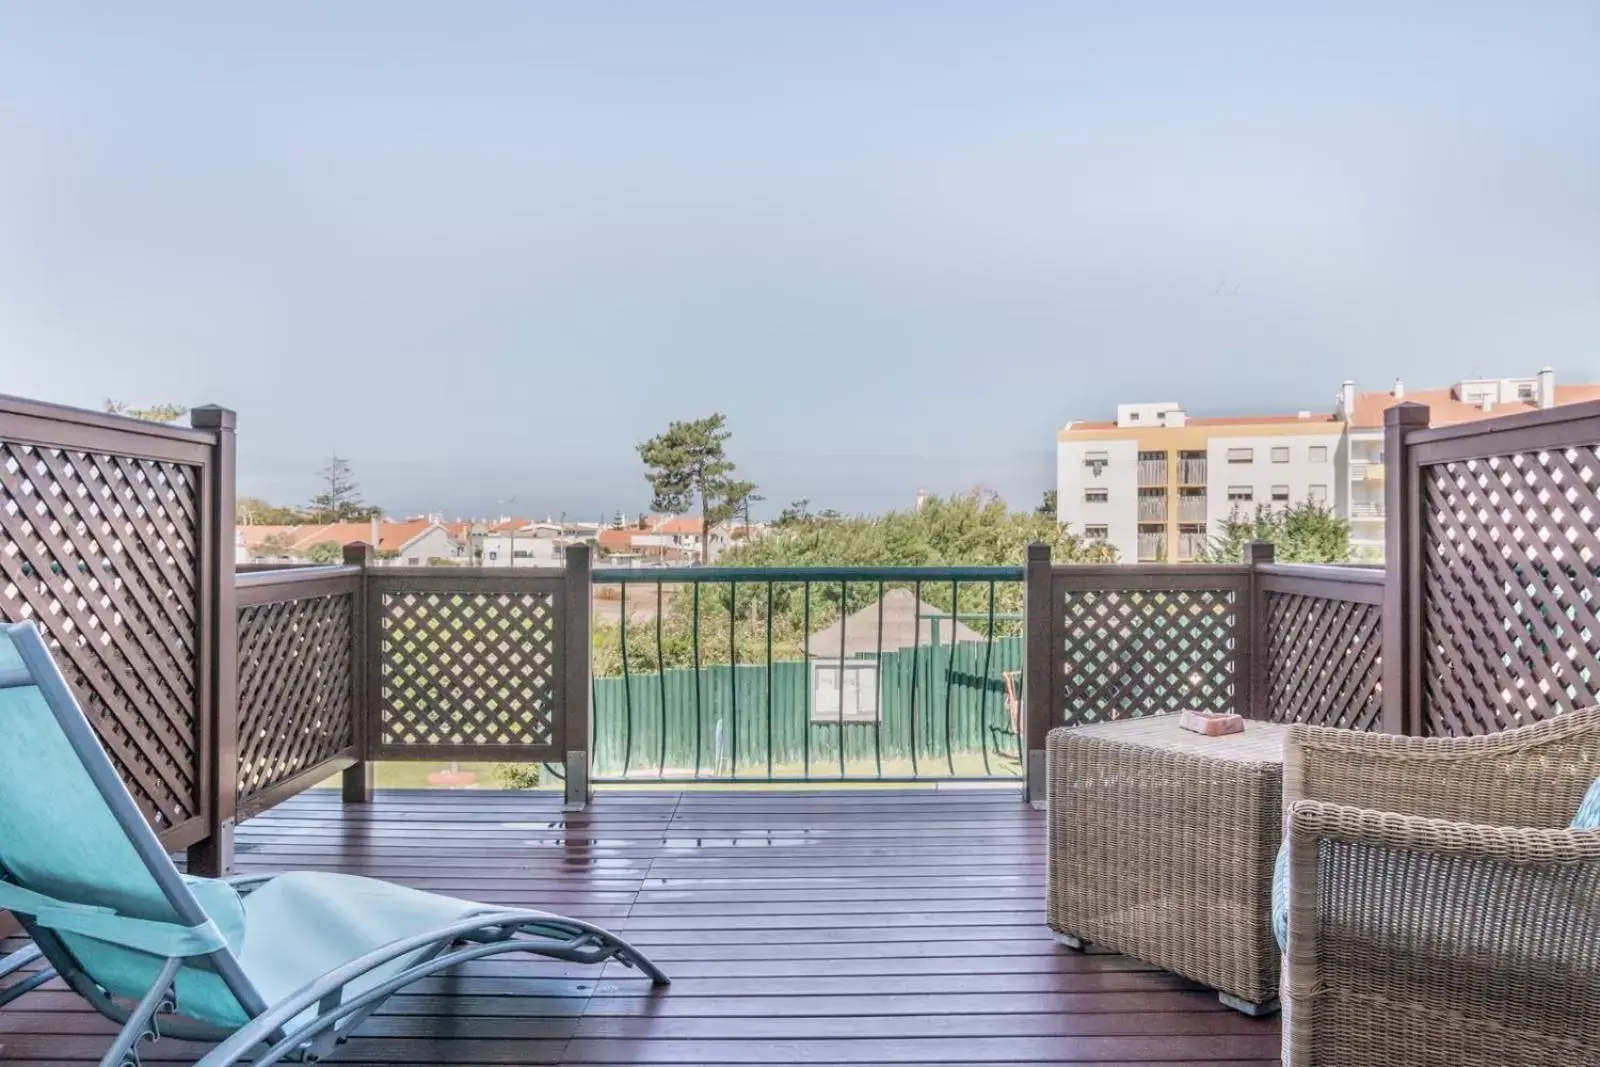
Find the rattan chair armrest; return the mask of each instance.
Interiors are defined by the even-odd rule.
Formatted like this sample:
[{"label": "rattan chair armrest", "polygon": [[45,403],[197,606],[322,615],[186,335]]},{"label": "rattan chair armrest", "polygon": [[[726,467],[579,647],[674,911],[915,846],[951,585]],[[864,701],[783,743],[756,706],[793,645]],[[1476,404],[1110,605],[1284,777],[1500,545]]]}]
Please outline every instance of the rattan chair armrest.
[{"label": "rattan chair armrest", "polygon": [[1330,803],[1300,800],[1289,806],[1286,831],[1293,851],[1296,841],[1313,843],[1324,840],[1441,856],[1450,856],[1515,865],[1600,864],[1600,830],[1586,830],[1509,827],[1420,817]]},{"label": "rattan chair armrest", "polygon": [[1569,712],[1533,725],[1486,736],[1463,738],[1417,738],[1299,725],[1291,727],[1285,740],[1284,801],[1313,800],[1419,816],[1497,825],[1557,828],[1569,823],[1586,788],[1600,773],[1600,707]]},{"label": "rattan chair armrest", "polygon": [[[1540,1043],[1540,1062],[1580,1062],[1600,1021],[1600,830],[1530,829],[1455,822],[1300,800],[1288,812],[1289,879],[1288,940],[1284,963],[1286,1061],[1314,1063],[1318,1049],[1352,1046],[1355,1062],[1423,1063],[1486,1063],[1484,1051]],[[1411,1060],[1391,1053],[1406,1048],[1430,1049],[1431,1058]]]}]

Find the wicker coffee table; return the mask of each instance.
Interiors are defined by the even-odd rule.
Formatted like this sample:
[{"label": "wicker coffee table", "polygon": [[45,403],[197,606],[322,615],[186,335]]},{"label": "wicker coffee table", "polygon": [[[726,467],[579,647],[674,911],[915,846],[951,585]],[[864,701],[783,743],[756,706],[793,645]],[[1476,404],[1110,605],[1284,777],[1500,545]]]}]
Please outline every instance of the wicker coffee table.
[{"label": "wicker coffee table", "polygon": [[1049,796],[1048,835],[1049,923],[1061,942],[1080,949],[1092,941],[1214,987],[1225,1004],[1253,1015],[1277,1009],[1279,954],[1270,926],[1271,871],[1282,833],[1281,764],[1285,727],[1252,721],[1243,733],[1209,738],[1179,729],[1177,715],[1160,716],[1053,730],[1047,740]]}]

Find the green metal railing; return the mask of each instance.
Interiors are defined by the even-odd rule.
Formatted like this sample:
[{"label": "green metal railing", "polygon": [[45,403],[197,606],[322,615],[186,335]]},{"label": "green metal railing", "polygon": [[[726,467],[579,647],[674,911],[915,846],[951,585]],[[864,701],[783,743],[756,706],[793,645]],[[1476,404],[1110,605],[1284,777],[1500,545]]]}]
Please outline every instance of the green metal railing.
[{"label": "green metal railing", "polygon": [[1021,779],[1022,759],[1017,702],[1022,668],[1021,567],[832,568],[691,568],[597,569],[592,573],[595,596],[593,776],[596,781],[690,780],[776,782]]}]

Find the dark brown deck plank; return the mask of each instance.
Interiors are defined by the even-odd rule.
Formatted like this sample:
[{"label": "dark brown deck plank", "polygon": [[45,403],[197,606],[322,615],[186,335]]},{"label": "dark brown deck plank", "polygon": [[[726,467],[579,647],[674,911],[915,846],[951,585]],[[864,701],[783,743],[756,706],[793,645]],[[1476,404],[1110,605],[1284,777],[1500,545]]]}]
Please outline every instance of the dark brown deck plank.
[{"label": "dark brown deck plank", "polygon": [[[559,1064],[570,1067],[628,1064],[965,1064],[1204,1063],[1212,1067],[1263,1067],[1278,1057],[1278,1024],[1227,1012],[1208,992],[1141,962],[1108,953],[1070,953],[1053,943],[1044,924],[1043,816],[1002,791],[858,791],[825,793],[604,793],[584,814],[562,815],[556,795],[481,792],[381,793],[371,806],[344,807],[334,791],[308,792],[239,828],[240,872],[293,868],[349,871],[494,903],[549,908],[610,926],[650,952],[677,980],[664,994],[616,963],[597,968],[510,957],[472,962],[451,976],[428,979],[391,1000],[331,1062],[427,1066],[435,1064]],[[57,982],[0,1011],[0,1067],[94,1063],[114,1029]],[[167,1041],[143,1047],[146,1064],[190,1064],[203,1048]]]}]

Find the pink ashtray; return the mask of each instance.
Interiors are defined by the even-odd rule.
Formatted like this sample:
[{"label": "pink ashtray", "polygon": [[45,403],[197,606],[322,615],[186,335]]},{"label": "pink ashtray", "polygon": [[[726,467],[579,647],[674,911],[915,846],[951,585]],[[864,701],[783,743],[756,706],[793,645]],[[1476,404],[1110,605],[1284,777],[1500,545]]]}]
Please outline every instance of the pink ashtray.
[{"label": "pink ashtray", "polygon": [[1233,713],[1224,713],[1195,710],[1181,711],[1179,725],[1183,729],[1206,736],[1220,736],[1243,732],[1245,728],[1243,716]]}]

